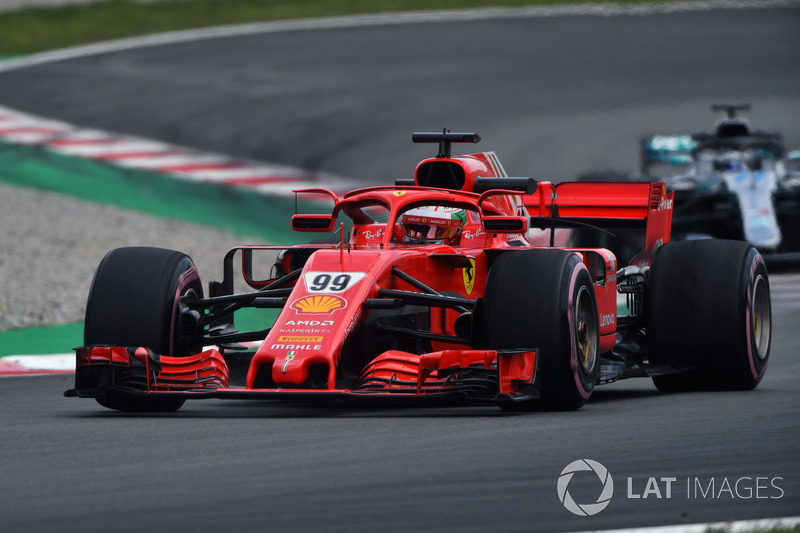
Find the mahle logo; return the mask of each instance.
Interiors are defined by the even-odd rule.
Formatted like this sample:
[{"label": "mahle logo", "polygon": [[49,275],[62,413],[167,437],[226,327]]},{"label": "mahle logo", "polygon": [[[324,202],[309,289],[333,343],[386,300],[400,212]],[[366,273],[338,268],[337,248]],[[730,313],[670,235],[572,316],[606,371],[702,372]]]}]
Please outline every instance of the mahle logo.
[{"label": "mahle logo", "polygon": [[[572,462],[563,469],[556,485],[559,499],[566,509],[579,516],[592,516],[597,514],[607,507],[613,495],[613,479],[604,466],[598,462],[590,459],[581,459]],[[594,503],[577,503],[571,495],[568,489],[575,473],[585,471],[594,472],[602,485],[601,492]]]}]

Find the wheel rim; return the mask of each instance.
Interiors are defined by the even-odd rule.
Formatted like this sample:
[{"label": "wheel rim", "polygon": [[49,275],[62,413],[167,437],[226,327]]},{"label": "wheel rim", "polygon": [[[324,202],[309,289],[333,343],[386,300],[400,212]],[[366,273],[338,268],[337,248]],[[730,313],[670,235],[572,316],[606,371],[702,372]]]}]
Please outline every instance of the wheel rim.
[{"label": "wheel rim", "polygon": [[202,351],[202,341],[195,337],[187,335],[187,329],[194,329],[199,316],[193,318],[189,308],[189,303],[202,298],[202,289],[196,269],[193,265],[179,276],[173,302],[172,319],[169,335],[169,355],[173,356],[188,355]]},{"label": "wheel rim", "polygon": [[578,359],[584,371],[588,374],[594,370],[597,360],[598,326],[596,318],[596,313],[589,290],[586,286],[582,286],[579,291],[577,298],[577,309],[575,326],[576,332],[576,343],[578,355]]},{"label": "wheel rim", "polygon": [[768,351],[770,339],[771,325],[771,312],[768,291],[766,281],[760,274],[756,279],[753,286],[751,326],[757,356],[762,360],[766,358]]}]

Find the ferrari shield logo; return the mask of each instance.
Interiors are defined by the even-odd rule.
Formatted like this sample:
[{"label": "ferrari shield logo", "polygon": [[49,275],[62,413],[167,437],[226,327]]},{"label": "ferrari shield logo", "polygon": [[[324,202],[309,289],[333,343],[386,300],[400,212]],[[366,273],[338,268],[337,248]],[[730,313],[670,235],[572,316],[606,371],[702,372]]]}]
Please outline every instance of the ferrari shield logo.
[{"label": "ferrari shield logo", "polygon": [[469,258],[471,266],[463,268],[463,276],[464,286],[468,296],[472,291],[474,286],[475,276],[475,259]]}]

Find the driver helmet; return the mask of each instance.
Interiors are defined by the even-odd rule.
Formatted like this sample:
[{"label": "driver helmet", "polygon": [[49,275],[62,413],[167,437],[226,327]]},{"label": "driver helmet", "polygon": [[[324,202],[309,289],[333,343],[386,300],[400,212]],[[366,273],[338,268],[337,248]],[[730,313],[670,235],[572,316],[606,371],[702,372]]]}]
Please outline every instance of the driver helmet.
[{"label": "driver helmet", "polygon": [[713,162],[713,167],[715,171],[724,172],[740,172],[744,170],[744,165],[740,154],[728,154],[716,158]]},{"label": "driver helmet", "polygon": [[400,226],[403,234],[402,243],[425,244],[458,244],[467,217],[465,209],[441,206],[422,206],[407,211],[400,218]]}]

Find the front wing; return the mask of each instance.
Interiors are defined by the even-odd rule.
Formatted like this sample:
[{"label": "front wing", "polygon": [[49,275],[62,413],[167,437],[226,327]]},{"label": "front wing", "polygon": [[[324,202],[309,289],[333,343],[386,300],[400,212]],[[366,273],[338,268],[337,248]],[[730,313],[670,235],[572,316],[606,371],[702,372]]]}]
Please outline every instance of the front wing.
[{"label": "front wing", "polygon": [[159,355],[144,347],[104,346],[85,346],[77,348],[75,387],[64,392],[67,397],[99,398],[111,394],[133,397],[203,399],[276,400],[314,403],[344,401],[426,404],[453,401],[524,401],[538,398],[537,368],[538,364],[537,351],[447,350],[420,355],[404,354],[409,357],[419,358],[418,370],[412,380],[390,379],[382,386],[375,386],[375,380],[361,387],[322,389],[294,388],[262,389],[231,385],[231,372],[224,356],[214,348],[190,356],[174,357]]}]

